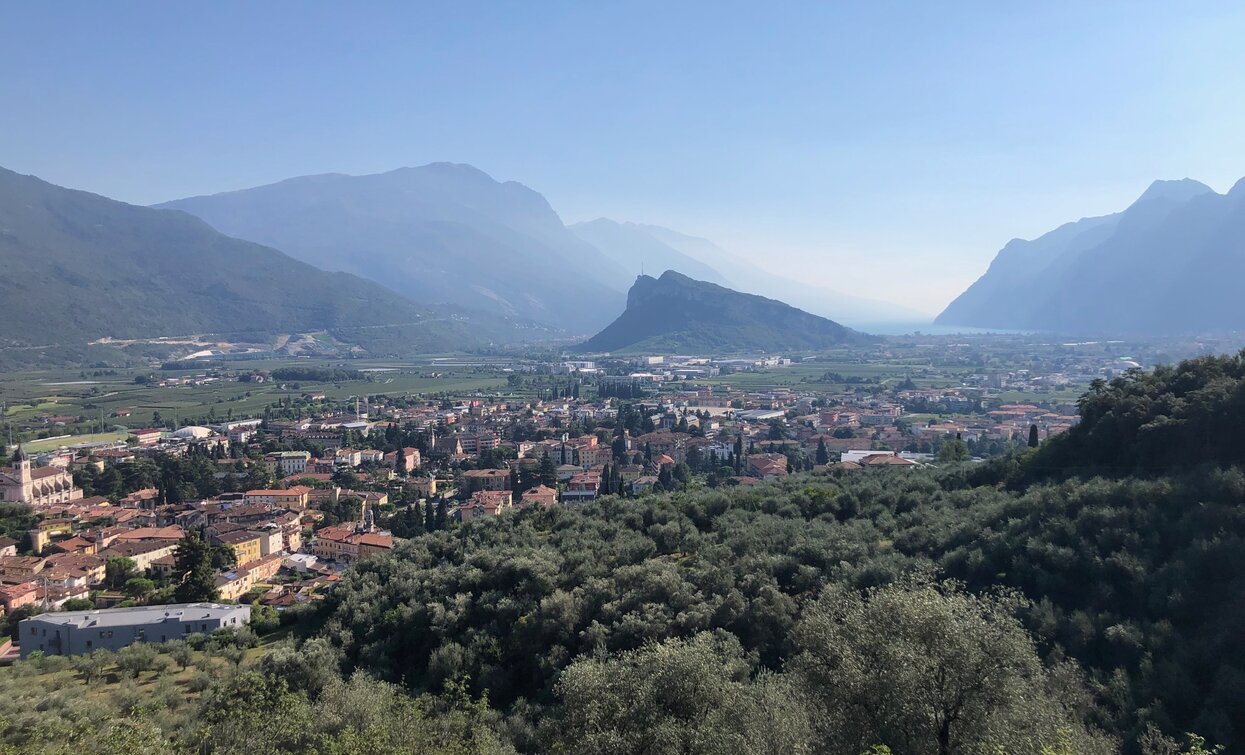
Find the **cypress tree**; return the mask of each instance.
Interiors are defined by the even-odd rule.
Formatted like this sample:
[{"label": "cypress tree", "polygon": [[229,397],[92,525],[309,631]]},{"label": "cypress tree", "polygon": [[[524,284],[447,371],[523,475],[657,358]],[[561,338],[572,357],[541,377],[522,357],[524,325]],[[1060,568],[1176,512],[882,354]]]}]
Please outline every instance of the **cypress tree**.
[{"label": "cypress tree", "polygon": [[203,537],[202,530],[191,530],[186,533],[179,543],[175,552],[175,575],[177,582],[174,592],[175,599],[182,604],[218,600],[218,592],[215,586],[216,573],[212,567],[211,548]]},{"label": "cypress tree", "polygon": [[1029,431],[1028,443],[1028,447],[1033,448],[1037,448],[1039,445],[1039,431],[1036,424],[1031,424]]},{"label": "cypress tree", "polygon": [[816,463],[819,465],[825,465],[829,463],[829,453],[823,436],[819,441],[816,452]]}]

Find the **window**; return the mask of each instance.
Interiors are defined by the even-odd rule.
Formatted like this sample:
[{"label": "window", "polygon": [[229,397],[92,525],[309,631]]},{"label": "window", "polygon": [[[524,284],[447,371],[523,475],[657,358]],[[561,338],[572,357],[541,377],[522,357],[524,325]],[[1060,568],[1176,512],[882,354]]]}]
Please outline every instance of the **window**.
[{"label": "window", "polygon": [[86,643],[86,647],[88,650],[92,648],[92,641],[87,639]]}]

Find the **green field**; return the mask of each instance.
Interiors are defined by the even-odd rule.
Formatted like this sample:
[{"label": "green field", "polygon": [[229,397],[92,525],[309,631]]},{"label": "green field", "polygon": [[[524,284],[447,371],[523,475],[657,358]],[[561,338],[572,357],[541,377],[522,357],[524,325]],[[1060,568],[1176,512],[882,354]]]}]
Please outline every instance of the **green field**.
[{"label": "green field", "polygon": [[[723,385],[746,391],[761,391],[786,388],[817,392],[837,392],[879,384],[890,387],[909,377],[918,387],[938,387],[959,385],[961,375],[968,371],[937,370],[939,377],[924,377],[923,373],[935,371],[926,364],[876,363],[818,361],[755,371],[739,372],[704,381],[717,385]],[[867,383],[819,382],[826,372],[836,373],[846,379],[859,378],[871,381]]]},{"label": "green field", "polygon": [[[474,365],[429,359],[384,362],[359,359],[343,364],[351,369],[367,371],[368,379],[339,382],[250,383],[231,378],[200,385],[159,386],[135,383],[135,377],[150,375],[159,378],[198,376],[203,370],[169,371],[150,369],[30,371],[0,374],[0,401],[5,403],[4,420],[12,424],[18,437],[33,445],[38,438],[77,432],[105,433],[101,439],[112,439],[116,426],[137,427],[152,424],[158,412],[162,420],[188,421],[239,419],[261,416],[268,405],[309,392],[324,393],[329,399],[345,401],[356,397],[384,395],[468,397],[477,394],[493,394],[507,390],[506,375],[497,364],[473,358]],[[269,371],[280,367],[343,366],[341,360],[301,360],[229,363],[225,370],[245,374],[255,370]],[[82,416],[86,422],[70,428],[43,426],[36,417],[49,414]],[[31,446],[32,451],[83,442],[96,435],[44,441]]]},{"label": "green field", "polygon": [[61,438],[59,437],[25,442],[23,446],[26,451],[36,453],[53,450],[66,446],[84,443],[109,442],[122,441],[126,439],[128,433],[120,432],[107,432],[105,433],[93,433],[77,435]]}]

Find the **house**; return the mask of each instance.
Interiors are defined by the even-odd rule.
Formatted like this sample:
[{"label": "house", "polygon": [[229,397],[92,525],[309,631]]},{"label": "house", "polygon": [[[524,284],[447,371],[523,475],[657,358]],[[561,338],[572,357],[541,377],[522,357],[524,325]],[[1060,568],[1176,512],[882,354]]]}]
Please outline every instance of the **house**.
[{"label": "house", "polygon": [[0,558],[0,575],[6,582],[19,582],[33,578],[43,570],[46,564],[46,559],[36,556],[9,556]]},{"label": "house", "polygon": [[154,561],[164,556],[172,555],[175,551],[180,540],[148,540],[146,541],[117,541],[107,548],[99,552],[98,556],[106,560],[111,557],[118,556],[132,559],[140,571],[144,571],[149,568]]},{"label": "house", "polygon": [[396,469],[400,469],[406,473],[412,472],[420,467],[422,463],[421,455],[419,450],[415,448],[404,448],[399,451],[386,454],[383,461],[387,465]]},{"label": "house", "polygon": [[240,530],[225,533],[214,538],[217,544],[229,546],[234,550],[238,565],[246,565],[259,560],[263,555],[262,537],[258,533]]},{"label": "house", "polygon": [[601,473],[594,471],[579,473],[571,477],[562,495],[562,501],[566,503],[592,501],[598,498],[601,481]]},{"label": "house", "polygon": [[208,633],[222,628],[242,626],[250,622],[250,606],[209,603],[193,603],[66,612],[46,613],[20,621],[18,639],[24,659],[37,650],[47,655],[79,655],[101,649],[118,650],[138,642],[165,642],[198,633]]},{"label": "house", "polygon": [[246,491],[244,498],[244,503],[254,505],[262,505],[299,511],[307,509],[312,488],[300,485],[285,489],[261,489]]},{"label": "house", "polygon": [[558,491],[545,485],[539,485],[522,493],[519,506],[528,507],[533,506],[545,508],[558,504]]},{"label": "house", "polygon": [[155,446],[164,435],[165,430],[160,428],[142,428],[129,431],[129,435],[135,438],[140,446]]},{"label": "house", "polygon": [[501,491],[510,489],[511,478],[510,471],[505,469],[482,469],[478,470],[468,470],[462,474],[464,492],[471,493],[478,491]]},{"label": "house", "polygon": [[286,477],[303,473],[311,459],[311,453],[304,451],[279,451],[266,454],[265,459],[277,469],[279,470],[282,477]]},{"label": "house", "polygon": [[745,472],[750,476],[766,480],[775,479],[788,476],[788,461],[786,455],[774,453],[764,453],[760,454],[750,454],[745,457]]},{"label": "house", "polygon": [[0,557],[11,556],[17,556],[17,541],[12,538],[0,536]]},{"label": "house", "polygon": [[37,582],[28,581],[15,584],[8,584],[0,585],[0,602],[6,615],[23,606],[34,603],[39,599]]},{"label": "house", "polygon": [[875,453],[861,459],[859,463],[863,468],[895,467],[910,468],[920,466],[917,462],[903,458],[893,453]]},{"label": "house", "polygon": [[364,503],[361,521],[345,525],[325,527],[315,533],[311,546],[312,555],[345,563],[392,550],[397,540],[390,534],[380,531],[376,528],[372,507]]},{"label": "house", "polygon": [[513,507],[513,501],[511,491],[507,490],[497,491],[478,490],[472,494],[470,500],[459,508],[460,521],[466,522],[478,517],[487,516],[497,516]]}]

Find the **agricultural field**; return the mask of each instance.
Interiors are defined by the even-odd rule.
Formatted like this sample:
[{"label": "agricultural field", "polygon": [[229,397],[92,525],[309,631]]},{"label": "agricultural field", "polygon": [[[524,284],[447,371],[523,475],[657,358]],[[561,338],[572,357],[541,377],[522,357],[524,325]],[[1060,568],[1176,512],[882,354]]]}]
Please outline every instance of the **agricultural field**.
[{"label": "agricultural field", "polygon": [[[343,401],[371,395],[413,395],[459,397],[507,390],[506,374],[500,364],[473,358],[470,363],[447,355],[406,361],[380,361],[300,360],[231,362],[207,373],[214,380],[188,385],[160,385],[161,380],[204,377],[205,370],[120,369],[28,371],[0,374],[0,402],[4,406],[0,432],[13,432],[15,440],[31,443],[31,450],[49,450],[64,445],[117,438],[120,430],[172,419],[182,425],[261,416],[268,405],[309,392],[323,393],[329,399]],[[335,382],[299,381],[244,382],[241,378],[254,372],[266,372],[283,367],[347,368],[364,372],[366,379]],[[81,418],[66,425],[46,423],[48,417]]]}]

